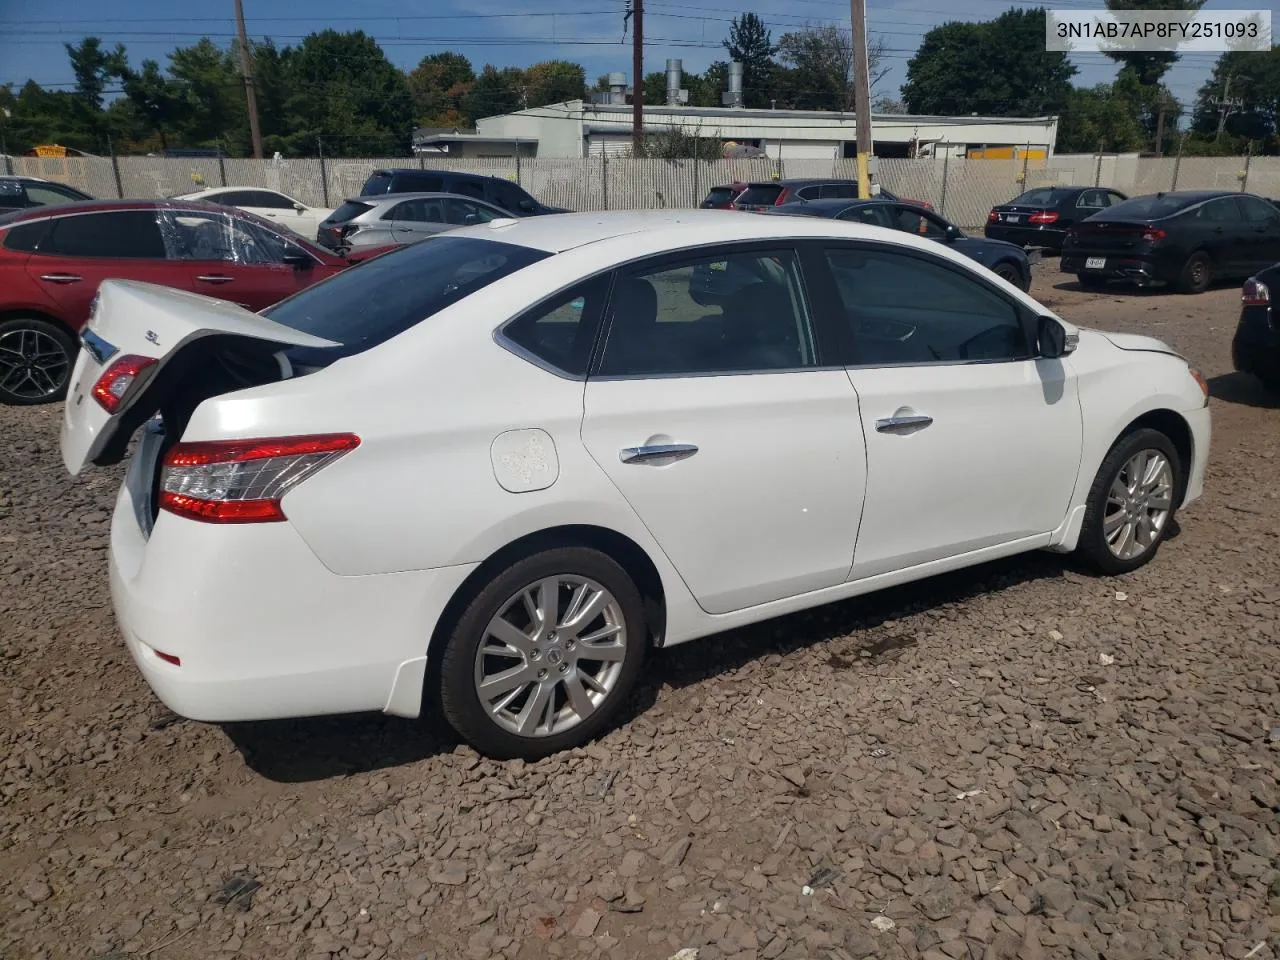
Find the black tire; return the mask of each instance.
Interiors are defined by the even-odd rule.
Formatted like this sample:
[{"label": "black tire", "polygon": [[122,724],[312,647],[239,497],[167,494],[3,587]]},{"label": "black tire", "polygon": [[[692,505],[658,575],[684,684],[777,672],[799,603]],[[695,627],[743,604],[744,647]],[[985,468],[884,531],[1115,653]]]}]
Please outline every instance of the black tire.
[{"label": "black tire", "polygon": [[1177,291],[1184,294],[1198,294],[1203,292],[1212,284],[1213,274],[1212,264],[1208,255],[1203,252],[1196,252],[1190,256],[1180,271],[1176,284]]},{"label": "black tire", "polygon": [[[1151,428],[1140,428],[1123,436],[1115,443],[1102,462],[1086,500],[1086,511],[1077,548],[1078,552],[1103,573],[1111,575],[1123,574],[1142,566],[1154,557],[1173,523],[1178,502],[1184,488],[1185,465],[1181,462],[1174,445],[1165,434]],[[1116,556],[1108,546],[1103,528],[1109,492],[1125,464],[1143,450],[1159,451],[1168,461],[1171,468],[1171,500],[1168,514],[1153,541],[1137,556],[1125,559]]]},{"label": "black tire", "polygon": [[1103,276],[1092,274],[1083,273],[1077,273],[1077,278],[1082,287],[1090,289],[1098,289],[1106,285],[1107,278]]},{"label": "black tire", "polygon": [[[0,322],[0,404],[19,406],[43,404],[62,400],[66,395],[78,348],[76,341],[66,329],[55,323],[36,317],[19,317]],[[61,351],[61,358],[51,356],[50,351],[55,348]]]},{"label": "black tire", "polygon": [[[609,727],[629,695],[642,666],[649,639],[641,595],[629,575],[616,561],[600,551],[584,547],[567,547],[548,550],[517,561],[495,576],[466,607],[445,643],[439,673],[439,702],[444,716],[455,731],[481,753],[495,759],[535,759],[589,742]],[[476,657],[491,620],[505,608],[509,600],[541,579],[559,576],[585,577],[604,587],[618,603],[625,632],[625,649],[616,681],[592,714],[563,732],[531,737],[511,731],[492,718],[475,687]],[[564,696],[563,687],[558,687],[557,695]],[[544,663],[552,663],[549,653]]]},{"label": "black tire", "polygon": [[1259,379],[1266,391],[1280,397],[1280,374],[1259,375]]},{"label": "black tire", "polygon": [[1017,266],[1011,263],[1006,262],[996,264],[992,269],[995,274],[1021,290],[1025,291],[1029,285],[1024,279],[1022,273]]}]

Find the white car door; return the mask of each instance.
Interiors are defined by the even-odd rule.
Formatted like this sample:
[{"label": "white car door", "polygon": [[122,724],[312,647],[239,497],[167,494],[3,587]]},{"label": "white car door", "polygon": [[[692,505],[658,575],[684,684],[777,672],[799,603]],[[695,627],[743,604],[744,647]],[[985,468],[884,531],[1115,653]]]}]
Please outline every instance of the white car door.
[{"label": "white car door", "polygon": [[837,312],[845,316],[850,379],[859,397],[868,466],[865,505],[851,578],[858,579],[1049,533],[1065,520],[1081,460],[1082,430],[1077,381],[1065,361],[1035,356],[1034,315],[1015,298],[972,270],[926,254],[883,245],[830,245],[826,251]]},{"label": "white car door", "polygon": [[266,190],[245,190],[238,193],[235,205],[249,212],[273,221],[279,226],[287,229],[310,240],[314,240],[319,223],[323,216],[317,217],[316,212],[293,199],[278,192]]},{"label": "white car door", "polygon": [[620,273],[613,289],[602,353],[586,385],[582,436],[586,447],[660,545],[703,609],[719,614],[844,583],[856,541],[865,476],[864,446],[856,396],[842,367],[823,364],[796,250],[775,242],[769,247],[737,245],[668,257]]}]

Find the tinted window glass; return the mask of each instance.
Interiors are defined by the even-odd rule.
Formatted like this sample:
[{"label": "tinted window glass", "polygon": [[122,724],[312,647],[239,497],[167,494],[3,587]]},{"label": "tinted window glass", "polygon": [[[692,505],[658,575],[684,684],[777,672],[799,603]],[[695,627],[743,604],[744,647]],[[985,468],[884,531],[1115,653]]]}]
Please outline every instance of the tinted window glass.
[{"label": "tinted window glass", "polygon": [[29,204],[37,206],[72,202],[81,198],[71,191],[51,185],[35,184],[29,184],[25,187]]},{"label": "tinted window glass", "polygon": [[470,225],[478,223],[486,223],[498,218],[500,214],[486,206],[475,202],[460,199],[450,198],[445,201],[446,220],[449,224]]},{"label": "tinted window glass", "polygon": [[858,196],[858,188],[856,184],[837,184],[825,184],[821,189],[821,196],[824,198],[837,198],[856,199]]},{"label": "tinted window glass", "polygon": [[328,219],[333,223],[346,222],[368,212],[371,208],[370,204],[347,200],[340,205]]},{"label": "tinted window glass", "polygon": [[1010,203],[1031,205],[1050,206],[1055,205],[1071,192],[1060,188],[1046,187],[1039,187],[1024,192],[1013,199]]},{"label": "tinted window glass", "polygon": [[443,206],[440,199],[414,199],[396,205],[380,219],[387,220],[395,220],[409,222],[428,222],[439,223],[445,221]]},{"label": "tinted window glass", "polygon": [[1099,208],[1108,205],[1105,192],[1097,190],[1086,190],[1081,193],[1076,204],[1078,208]]},{"label": "tinted window glass", "polygon": [[838,217],[839,219],[879,226],[889,226],[889,221],[886,212],[888,208],[878,205],[869,204],[851,207],[841,212]]},{"label": "tinted window glass", "polygon": [[307,362],[326,362],[382,343],[489,284],[549,256],[546,252],[500,242],[444,235],[409,244],[334,275],[269,308],[264,314],[280,323],[343,344],[343,350],[304,351],[294,354]]},{"label": "tinted window glass", "polygon": [[393,177],[389,172],[381,171],[373,174],[367,179],[361,190],[361,195],[368,196],[390,193],[392,189]]},{"label": "tinted window glass", "polygon": [[523,201],[529,200],[528,195],[519,187],[512,183],[500,181],[494,184],[494,202],[498,205],[511,212],[522,212],[520,205]]},{"label": "tinted window glass", "polygon": [[600,368],[601,375],[706,374],[805,367],[816,364],[814,343],[795,252],[787,250],[766,253],[756,251],[698,258],[650,272],[633,273],[619,279],[612,296],[612,316]]},{"label": "tinted window glass", "polygon": [[717,187],[710,190],[704,202],[715,204],[722,204],[730,202],[735,196],[734,192],[731,188],[725,187]]},{"label": "tinted window glass", "polygon": [[47,219],[33,223],[23,223],[10,228],[4,235],[4,246],[9,249],[19,251],[30,252],[35,250],[51,224]]},{"label": "tinted window glass", "polygon": [[1251,222],[1261,222],[1276,221],[1278,212],[1274,206],[1253,196],[1241,196],[1235,198],[1241,209],[1245,218]]},{"label": "tinted window glass", "polygon": [[894,226],[898,229],[903,231],[917,234],[932,239],[940,239],[946,236],[946,225],[941,221],[926,214],[921,210],[910,207],[899,207],[894,212]]},{"label": "tinted window glass", "polygon": [[164,259],[166,255],[160,231],[157,225],[157,213],[153,210],[140,210],[86,214],[59,218],[54,223],[52,234],[41,246],[40,252],[67,256]]},{"label": "tinted window glass", "polygon": [[246,199],[239,202],[240,205],[272,209],[293,209],[293,203],[287,198],[277,193],[269,191],[246,191],[242,194]]},{"label": "tinted window glass", "polygon": [[485,193],[484,188],[484,184],[480,181],[464,178],[454,178],[450,184],[450,192],[480,199],[484,199]]},{"label": "tinted window glass", "polygon": [[392,192],[400,193],[413,192],[441,192],[444,188],[444,179],[441,175],[422,173],[424,174],[409,173],[396,176]]},{"label": "tinted window glass", "polygon": [[1129,199],[1113,205],[1108,209],[1108,214],[1120,218],[1128,218],[1141,220],[1162,218],[1175,214],[1187,206],[1188,202],[1184,197],[1149,195]]},{"label": "tinted window glass", "polygon": [[771,184],[769,185],[754,185],[747,187],[737,199],[736,203],[754,205],[773,205],[782,189],[781,185]]},{"label": "tinted window glass", "polygon": [[1242,219],[1242,215],[1233,198],[1222,198],[1204,203],[1194,212],[1194,216],[1199,220],[1217,223],[1237,222]]},{"label": "tinted window glass", "polygon": [[506,338],[551,366],[572,376],[585,376],[588,367],[593,338],[608,287],[607,275],[576,286],[507,325],[503,332]]},{"label": "tinted window glass", "polygon": [[1031,354],[1016,307],[988,287],[956,270],[922,258],[885,250],[831,249],[826,256],[837,283],[853,347],[852,363],[866,365],[916,364],[943,361],[981,361],[1025,359]]}]

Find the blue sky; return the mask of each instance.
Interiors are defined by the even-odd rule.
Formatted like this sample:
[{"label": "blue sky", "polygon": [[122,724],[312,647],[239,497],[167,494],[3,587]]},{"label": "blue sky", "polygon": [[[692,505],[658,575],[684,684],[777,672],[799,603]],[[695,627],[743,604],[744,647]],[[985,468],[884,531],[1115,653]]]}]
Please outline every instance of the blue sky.
[{"label": "blue sky", "polygon": [[[341,0],[243,0],[249,34],[288,44],[319,28],[362,29],[379,39],[392,62],[409,69],[428,53],[450,48],[465,53],[475,65],[524,65],[554,57],[583,63],[589,81],[610,70],[631,71],[630,43],[621,41],[623,0],[361,0],[357,5]],[[234,33],[232,0],[187,7],[188,16],[175,19],[173,0],[67,0],[46,6],[19,0],[0,0],[0,83],[35,79],[43,84],[69,86],[73,78],[61,44],[90,34],[125,43],[135,64],[148,57],[161,61],[175,45],[191,43],[206,33],[225,45]],[[646,70],[662,70],[666,57],[682,58],[686,70],[699,71],[725,54],[719,44],[728,31],[730,18],[746,9],[761,15],[776,37],[807,22],[848,24],[849,4],[839,0],[646,0]],[[870,35],[886,44],[889,73],[876,89],[877,95],[894,95],[905,78],[905,66],[927,29],[948,20],[988,20],[1012,6],[1035,6],[1030,0],[867,0]],[[1189,107],[1217,55],[1188,53],[1165,78],[1176,96]],[[1080,71],[1075,82],[1088,85],[1110,80],[1116,67],[1100,54],[1072,55]],[[1247,5],[1237,0],[1208,0],[1208,9],[1237,9]],[[1046,5],[1079,8],[1102,6],[1087,0],[1060,0]]]}]

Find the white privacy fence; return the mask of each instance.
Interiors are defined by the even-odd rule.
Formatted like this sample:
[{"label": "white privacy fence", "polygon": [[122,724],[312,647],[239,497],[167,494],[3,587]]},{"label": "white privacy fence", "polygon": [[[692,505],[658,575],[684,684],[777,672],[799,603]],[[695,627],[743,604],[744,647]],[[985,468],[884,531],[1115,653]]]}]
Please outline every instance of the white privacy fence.
[{"label": "white privacy fence", "polygon": [[[582,211],[653,208],[686,208],[696,206],[712,186],[743,180],[806,177],[857,177],[853,160],[727,160],[715,161],[628,159],[598,156],[578,159],[371,159],[343,158],[274,160],[128,157],[106,158],[5,158],[11,172],[65,182],[98,197],[160,198],[207,187],[228,185],[277,189],[311,205],[332,207],[358,192],[369,173],[377,167],[411,167],[465,171],[510,178],[547,204]],[[906,198],[926,200],[963,228],[980,227],[992,206],[1006,201],[1027,188],[1042,185],[1105,185],[1131,195],[1174,189],[1246,190],[1267,197],[1280,197],[1280,157],[1226,158],[1147,158],[1066,154],[1046,160],[952,159],[880,159],[877,180],[887,189]]]}]

